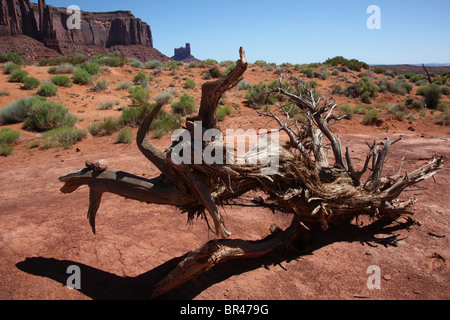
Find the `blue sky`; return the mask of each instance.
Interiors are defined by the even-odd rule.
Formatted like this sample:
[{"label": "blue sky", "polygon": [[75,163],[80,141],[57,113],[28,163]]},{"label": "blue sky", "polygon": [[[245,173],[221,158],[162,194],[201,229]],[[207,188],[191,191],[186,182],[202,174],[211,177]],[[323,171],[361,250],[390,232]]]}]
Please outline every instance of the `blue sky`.
[{"label": "blue sky", "polygon": [[[129,10],[136,16],[149,24],[153,34],[154,47],[169,57],[174,55],[174,49],[191,42],[192,54],[199,59],[234,60],[238,59],[238,48],[243,45],[250,63],[260,59],[278,64],[283,62],[300,63],[322,62],[331,57],[341,55],[347,58],[355,58],[371,64],[383,64],[450,63],[450,0],[343,0],[339,1],[327,0],[280,0],[276,1],[260,0],[231,0],[227,1],[207,0],[172,0],[168,1],[154,0],[144,1],[94,0],[46,0],[47,4],[60,7],[77,5],[84,11],[102,11]],[[370,5],[377,5],[381,11],[381,30],[373,30],[367,29],[366,22],[370,16],[366,11]]]}]

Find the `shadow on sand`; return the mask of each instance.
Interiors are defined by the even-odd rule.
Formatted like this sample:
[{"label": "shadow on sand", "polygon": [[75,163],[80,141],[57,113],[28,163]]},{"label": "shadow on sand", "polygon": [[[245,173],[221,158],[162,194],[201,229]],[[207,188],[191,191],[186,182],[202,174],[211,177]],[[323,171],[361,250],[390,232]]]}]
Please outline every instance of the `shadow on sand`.
[{"label": "shadow on sand", "polygon": [[[294,243],[297,252],[290,251],[279,252],[275,255],[254,259],[241,259],[228,261],[199,276],[196,280],[190,280],[159,299],[167,300],[191,300],[212,285],[222,282],[230,277],[263,267],[268,268],[274,265],[278,265],[284,262],[288,263],[303,256],[311,254],[316,250],[333,243],[340,242],[358,242],[370,245],[396,246],[399,237],[393,233],[400,230],[409,229],[415,222],[408,218],[405,222],[377,221],[367,226],[361,227],[351,224],[347,224],[335,227],[326,232],[319,230],[311,230],[311,240],[307,243]],[[167,275],[183,260],[184,256],[172,259],[157,267],[136,277],[123,277],[72,261],[64,261],[40,257],[28,258],[24,261],[17,263],[16,267],[22,271],[32,275],[49,278],[65,286],[68,278],[67,270],[70,265],[77,265],[81,271],[81,293],[95,300],[148,300],[157,283]],[[381,239],[376,237],[382,235]]]}]

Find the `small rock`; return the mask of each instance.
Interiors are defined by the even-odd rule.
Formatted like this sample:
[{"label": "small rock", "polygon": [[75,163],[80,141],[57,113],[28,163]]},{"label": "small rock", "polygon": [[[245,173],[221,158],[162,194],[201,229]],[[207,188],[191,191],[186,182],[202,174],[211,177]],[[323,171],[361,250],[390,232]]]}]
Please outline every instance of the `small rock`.
[{"label": "small rock", "polygon": [[383,278],[385,281],[389,281],[393,278],[389,275],[384,275]]},{"label": "small rock", "polygon": [[418,295],[423,293],[420,292],[422,291],[414,290],[413,292],[414,294],[418,294]]}]

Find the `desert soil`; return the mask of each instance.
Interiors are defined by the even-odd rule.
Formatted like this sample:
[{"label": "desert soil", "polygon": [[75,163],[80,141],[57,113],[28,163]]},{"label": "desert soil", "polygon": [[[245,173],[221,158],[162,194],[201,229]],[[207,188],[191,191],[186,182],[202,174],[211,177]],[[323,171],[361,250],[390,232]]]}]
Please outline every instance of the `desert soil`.
[{"label": "desert soil", "polygon": [[[84,161],[106,159],[110,167],[148,178],[157,176],[158,172],[139,152],[135,143],[129,145],[115,144],[115,137],[88,137],[70,149],[28,149],[28,144],[37,134],[21,130],[21,124],[7,126],[22,131],[23,139],[15,148],[14,155],[0,158],[0,178],[2,189],[0,196],[0,300],[27,300],[148,299],[155,285],[177,265],[185,254],[215,237],[201,218],[188,225],[186,217],[172,207],[145,204],[108,194],[104,195],[97,219],[97,235],[92,234],[86,218],[88,206],[88,189],[83,187],[73,194],[64,195],[58,190],[63,186],[57,179],[62,175],[84,167]],[[450,257],[449,243],[450,231],[448,186],[450,181],[450,173],[447,162],[445,168],[432,179],[427,180],[403,194],[419,200],[411,217],[403,217],[388,225],[361,220],[349,226],[334,227],[328,232],[314,231],[309,251],[281,253],[261,259],[232,261],[216,267],[194,281],[190,281],[168,294],[165,299],[230,300],[397,299],[450,299],[450,275],[447,261]],[[342,121],[336,129],[344,146],[350,147],[356,165],[361,165],[368,148],[366,142],[402,136],[402,141],[395,145],[388,157],[386,171],[396,171],[405,156],[402,172],[410,171],[425,163],[434,155],[450,156],[450,133],[448,127],[436,126],[430,118],[410,124],[387,118],[381,127],[364,126],[356,116],[352,121]],[[233,206],[223,208],[227,227],[235,238],[256,240],[268,236],[270,225],[288,226],[291,218],[251,201],[262,194],[256,192],[240,197]],[[120,107],[130,103],[126,92],[113,90],[96,94],[87,93],[89,87],[76,85],[71,88],[59,90],[59,97],[51,98],[69,107],[72,113],[83,119],[78,125],[85,128],[95,120],[120,116],[120,111],[113,110],[101,111],[96,109],[98,102],[108,100],[119,101]],[[263,128],[275,125],[243,105],[245,93],[234,91],[226,99],[241,106],[219,126],[223,128]],[[115,68],[102,76],[110,81],[112,87],[124,80],[130,80],[137,71],[132,68]],[[0,75],[0,83],[12,94],[0,98],[0,107],[30,93],[20,90],[17,84],[7,83],[5,75]],[[81,290],[71,290],[66,286],[68,266],[77,265],[81,271]],[[371,290],[367,287],[368,267],[374,265],[381,269],[381,289]],[[164,71],[159,83],[151,87],[152,95],[167,90],[171,83],[181,86],[168,71]],[[194,78],[198,89],[188,92],[199,100],[201,79],[199,70],[177,76]],[[47,68],[27,67],[30,74],[42,80],[48,77]],[[264,78],[263,71],[250,71],[246,77],[252,84]],[[170,136],[152,141],[163,150],[170,144]],[[394,101],[395,97],[383,94],[376,103]],[[320,89],[328,88],[335,80],[320,81]],[[338,103],[348,103],[347,98],[340,97]],[[270,72],[271,81],[277,77]]]}]

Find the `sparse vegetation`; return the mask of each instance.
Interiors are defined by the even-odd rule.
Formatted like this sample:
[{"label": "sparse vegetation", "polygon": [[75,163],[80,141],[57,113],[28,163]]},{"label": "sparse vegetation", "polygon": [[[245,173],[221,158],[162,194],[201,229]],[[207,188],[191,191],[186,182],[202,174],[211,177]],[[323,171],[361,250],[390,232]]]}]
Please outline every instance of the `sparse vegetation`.
[{"label": "sparse vegetation", "polygon": [[67,149],[72,147],[75,143],[80,141],[86,137],[86,131],[82,129],[75,127],[67,126],[57,128],[47,131],[42,134],[42,139],[44,140],[43,147],[44,149],[55,148],[62,148]]},{"label": "sparse vegetation", "polygon": [[174,112],[175,113],[184,116],[191,114],[196,110],[195,107],[194,98],[188,94],[184,93],[179,97],[179,101],[172,103],[171,107]]},{"label": "sparse vegetation", "polygon": [[17,131],[7,128],[5,128],[0,130],[0,156],[4,156],[5,157],[11,155],[14,149],[14,143],[19,140],[21,139],[21,133]]},{"label": "sparse vegetation", "polygon": [[40,81],[37,79],[33,77],[26,77],[23,82],[23,87],[21,87],[25,90],[32,90],[36,88],[40,85]]},{"label": "sparse vegetation", "polygon": [[185,83],[184,84],[184,88],[189,89],[194,89],[196,86],[196,84],[194,80],[190,79],[186,79]]},{"label": "sparse vegetation", "polygon": [[21,68],[20,66],[14,63],[10,62],[9,62],[5,64],[3,68],[4,70],[4,74],[10,74],[14,71],[16,70],[20,70]]},{"label": "sparse vegetation", "polygon": [[217,111],[217,120],[220,122],[224,121],[225,118],[232,113],[232,108],[228,106],[223,106],[225,107],[219,107]]},{"label": "sparse vegetation", "polygon": [[147,102],[150,98],[150,96],[148,92],[141,86],[138,85],[130,88],[129,87],[129,92],[131,100],[133,105],[140,105]]},{"label": "sparse vegetation", "polygon": [[10,62],[14,63],[18,65],[22,65],[24,64],[24,60],[23,59],[18,53],[14,52],[7,52],[9,53],[0,54],[0,63]]},{"label": "sparse vegetation", "polygon": [[24,70],[20,69],[15,69],[15,70],[11,72],[11,73],[8,77],[9,82],[22,83],[23,83],[25,79],[28,75],[28,72]]},{"label": "sparse vegetation", "polygon": [[362,68],[366,69],[370,69],[370,68],[366,63],[359,61],[355,59],[351,59],[349,60],[341,56],[339,56],[332,58],[328,59],[323,63],[326,65],[333,66],[335,67],[340,65],[348,68],[353,71],[361,72]]},{"label": "sparse vegetation", "polygon": [[58,86],[67,87],[71,87],[73,84],[72,80],[67,76],[65,75],[57,75],[53,77],[52,76],[51,82],[52,80],[52,83]]},{"label": "sparse vegetation", "polygon": [[43,101],[41,100],[33,105],[30,109],[27,117],[25,121],[26,128],[29,130],[41,132],[65,126],[71,127],[77,122],[77,118],[69,112],[67,108],[57,103],[49,101]]},{"label": "sparse vegetation", "polygon": [[368,104],[372,104],[372,98],[376,98],[378,96],[380,89],[376,84],[371,81],[366,77],[364,77],[358,82],[348,86],[344,92],[347,97],[356,98],[360,97],[362,102]]},{"label": "sparse vegetation", "polygon": [[89,126],[87,130],[92,136],[105,136],[110,135],[116,132],[120,129],[120,122],[117,120],[109,118],[105,118],[102,122],[97,122],[90,125]]},{"label": "sparse vegetation", "polygon": [[130,82],[128,81],[123,81],[122,83],[118,84],[115,88],[115,90],[127,90],[134,85]]},{"label": "sparse vegetation", "polygon": [[45,97],[49,97],[56,96],[58,90],[56,86],[51,82],[44,82],[39,89],[37,93],[40,96]]},{"label": "sparse vegetation", "polygon": [[92,82],[92,77],[90,73],[84,69],[79,69],[73,72],[73,82],[76,84],[84,85]]},{"label": "sparse vegetation", "polygon": [[134,138],[134,137],[130,129],[128,128],[122,128],[119,132],[116,139],[116,143],[121,144],[130,144],[133,142]]},{"label": "sparse vegetation", "polygon": [[156,60],[151,60],[146,62],[145,61],[144,68],[147,69],[163,69],[164,67],[164,63],[160,61]]},{"label": "sparse vegetation", "polygon": [[250,107],[254,109],[258,109],[268,104],[272,104],[272,99],[269,94],[270,91],[267,86],[261,82],[257,84],[250,87],[247,91],[246,98]]},{"label": "sparse vegetation", "polygon": [[448,111],[444,112],[443,112],[437,116],[436,120],[436,124],[447,126],[450,125],[450,112]]},{"label": "sparse vegetation", "polygon": [[362,122],[366,125],[372,125],[377,123],[378,117],[378,111],[376,110],[370,110],[363,118]]},{"label": "sparse vegetation", "polygon": [[33,106],[46,100],[40,97],[33,97],[29,98],[23,98],[19,99],[4,107],[0,111],[0,124],[10,124],[24,122],[27,117],[30,110]]}]

